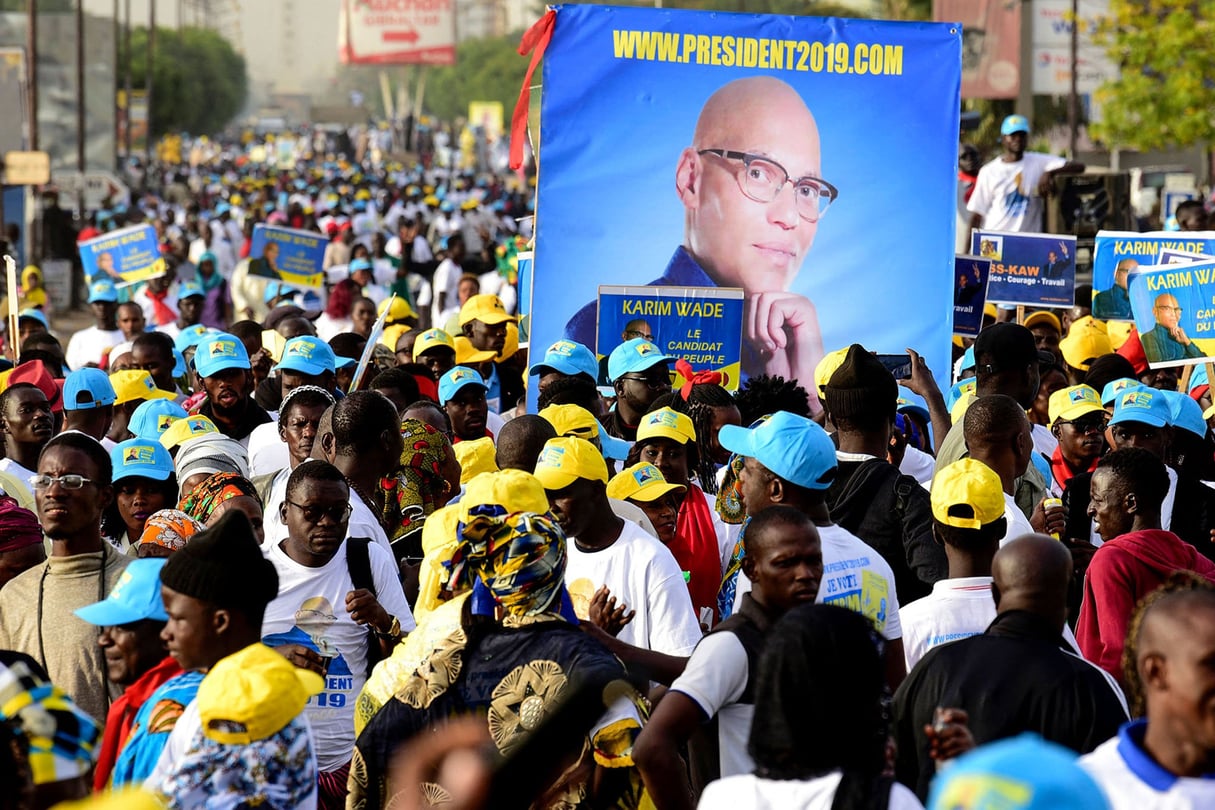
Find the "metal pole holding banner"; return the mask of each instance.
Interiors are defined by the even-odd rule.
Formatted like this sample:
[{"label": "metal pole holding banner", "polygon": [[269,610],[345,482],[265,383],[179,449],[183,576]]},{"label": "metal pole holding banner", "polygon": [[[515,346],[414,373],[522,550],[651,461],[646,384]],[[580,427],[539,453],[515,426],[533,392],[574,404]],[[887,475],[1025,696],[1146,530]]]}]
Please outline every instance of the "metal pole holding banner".
[{"label": "metal pole holding banner", "polygon": [[372,329],[347,393],[352,393],[358,390],[359,386],[374,353],[374,349],[383,333],[388,315],[397,296],[393,294],[377,319]]},{"label": "metal pole holding banner", "polygon": [[1070,65],[1070,83],[1068,100],[1069,158],[1075,161],[1077,152],[1078,140],[1079,114],[1078,81],[1077,77],[1078,67],[1078,38],[1079,16],[1079,0],[1072,0],[1071,5]]},{"label": "metal pole holding banner", "polygon": [[153,66],[156,37],[156,0],[149,0],[149,25],[147,42],[146,65],[146,88],[145,92],[147,115],[147,133],[145,143],[145,164],[144,183],[146,187],[151,174],[150,168],[153,152],[153,83],[154,73]]},{"label": "metal pole holding banner", "polygon": [[11,255],[7,254],[3,256],[5,265],[8,302],[7,324],[8,332],[8,342],[12,363],[16,365],[18,357],[18,292],[16,266],[15,261]]},{"label": "metal pole holding banner", "polygon": [[[86,170],[85,96],[85,61],[84,0],[77,0],[76,7],[76,78],[77,82],[76,93],[77,137],[76,142],[78,171],[83,174]],[[83,217],[84,209],[82,203],[77,212]]]},{"label": "metal pole holding banner", "polygon": [[124,6],[123,39],[123,45],[124,57],[123,62],[125,109],[125,127],[123,139],[123,153],[124,167],[122,176],[126,178],[125,168],[131,158],[132,132],[131,109],[132,105],[131,101],[133,92],[132,83],[131,16],[131,0],[125,0]]}]

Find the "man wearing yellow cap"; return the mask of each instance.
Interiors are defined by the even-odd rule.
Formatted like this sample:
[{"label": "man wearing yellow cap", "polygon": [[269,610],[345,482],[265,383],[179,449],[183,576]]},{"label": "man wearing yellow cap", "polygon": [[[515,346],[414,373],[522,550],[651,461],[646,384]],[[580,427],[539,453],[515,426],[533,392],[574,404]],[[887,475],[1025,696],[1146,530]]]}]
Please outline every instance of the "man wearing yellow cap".
[{"label": "man wearing yellow cap", "polygon": [[524,391],[522,379],[517,371],[504,365],[501,361],[507,338],[507,325],[516,322],[516,318],[507,312],[501,299],[497,295],[479,294],[469,298],[460,309],[459,324],[464,334],[476,350],[492,352],[495,359],[491,366],[487,364],[488,376],[483,372],[488,390],[487,399],[491,410],[499,413],[514,408]]},{"label": "man wearing yellow cap", "polygon": [[1093,472],[1105,448],[1104,434],[1108,420],[1108,415],[1096,390],[1086,385],[1064,388],[1051,395],[1049,403],[1049,415],[1052,433],[1058,441],[1058,446],[1049,458],[1051,475],[1048,487],[1054,497],[1061,498],[1071,479],[1078,474]]}]

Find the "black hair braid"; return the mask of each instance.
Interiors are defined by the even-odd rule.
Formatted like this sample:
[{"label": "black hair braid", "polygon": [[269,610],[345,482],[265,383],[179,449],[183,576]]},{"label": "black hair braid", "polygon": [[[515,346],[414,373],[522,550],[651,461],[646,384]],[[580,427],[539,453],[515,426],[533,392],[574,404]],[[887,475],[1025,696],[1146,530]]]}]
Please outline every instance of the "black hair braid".
[{"label": "black hair braid", "polygon": [[703,491],[709,494],[717,494],[716,466],[712,457],[710,437],[712,430],[713,409],[735,406],[734,399],[726,389],[716,384],[698,384],[691,387],[687,401],[681,395],[675,398],[678,403],[675,407],[685,413],[691,418],[697,437],[696,441],[698,461],[695,474]]}]

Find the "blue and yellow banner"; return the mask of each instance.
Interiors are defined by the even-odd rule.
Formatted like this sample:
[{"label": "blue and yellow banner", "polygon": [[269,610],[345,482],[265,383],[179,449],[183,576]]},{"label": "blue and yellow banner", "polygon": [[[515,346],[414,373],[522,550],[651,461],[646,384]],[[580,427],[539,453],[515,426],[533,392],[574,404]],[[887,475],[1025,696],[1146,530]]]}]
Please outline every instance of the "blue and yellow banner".
[{"label": "blue and yellow banner", "polygon": [[[656,344],[663,354],[686,360],[695,371],[720,371],[723,376],[722,385],[732,391],[738,388],[740,376],[740,353],[744,308],[743,290],[737,288],[643,287],[600,286],[599,291],[596,351],[601,360],[601,372],[607,368],[605,358],[621,343],[640,336]],[[675,385],[681,385],[684,379],[676,374]],[[601,373],[600,385],[610,382]]]},{"label": "blue and yellow banner", "polygon": [[100,276],[109,279],[117,287],[127,286],[165,275],[167,266],[160,252],[156,231],[152,225],[139,225],[114,231],[80,243],[79,248],[83,270],[90,284]]},{"label": "blue and yellow banner", "polygon": [[1215,232],[1149,232],[1145,233],[1110,231],[1099,231],[1096,237],[1093,258],[1093,291],[1092,312],[1094,319],[1128,321],[1134,320],[1128,288],[1129,275],[1143,266],[1161,265],[1160,252],[1165,249],[1190,253],[1215,255]]},{"label": "blue and yellow banner", "polygon": [[972,253],[991,260],[986,295],[987,302],[1003,304],[1063,308],[1071,307],[1074,303],[1076,236],[976,230],[972,236]]},{"label": "blue and yellow banner", "polygon": [[741,288],[745,295],[736,324],[706,321],[702,334],[717,343],[740,335],[740,377],[772,373],[807,385],[823,352],[858,341],[877,351],[922,350],[932,368],[948,369],[952,322],[956,144],[960,106],[961,29],[958,25],[562,4],[543,61],[537,229],[532,340],[543,347],[563,337],[596,347],[600,285]]},{"label": "blue and yellow banner", "polygon": [[320,233],[258,224],[253,228],[248,269],[249,274],[280,280],[294,286],[318,288],[324,286],[323,259],[327,238]]},{"label": "blue and yellow banner", "polygon": [[954,301],[953,334],[957,336],[975,338],[982,328],[983,312],[986,301],[986,290],[992,260],[972,255],[959,255],[955,257],[954,282]]},{"label": "blue and yellow banner", "polygon": [[1146,359],[1153,368],[1201,364],[1215,360],[1215,259],[1187,264],[1174,264],[1143,267],[1129,274],[1128,288],[1135,322]]}]

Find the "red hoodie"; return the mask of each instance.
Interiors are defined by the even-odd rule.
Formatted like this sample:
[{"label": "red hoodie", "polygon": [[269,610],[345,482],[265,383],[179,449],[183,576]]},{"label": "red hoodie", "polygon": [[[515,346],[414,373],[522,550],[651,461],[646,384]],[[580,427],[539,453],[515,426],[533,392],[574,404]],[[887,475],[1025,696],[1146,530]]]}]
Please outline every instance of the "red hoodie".
[{"label": "red hoodie", "polygon": [[1143,530],[1122,535],[1101,546],[1092,559],[1085,577],[1084,590],[1076,632],[1077,640],[1084,657],[1122,681],[1121,658],[1132,613],[1138,601],[1162,584],[1172,573],[1183,570],[1191,571],[1215,584],[1215,564],[1171,532],[1160,530]]}]

